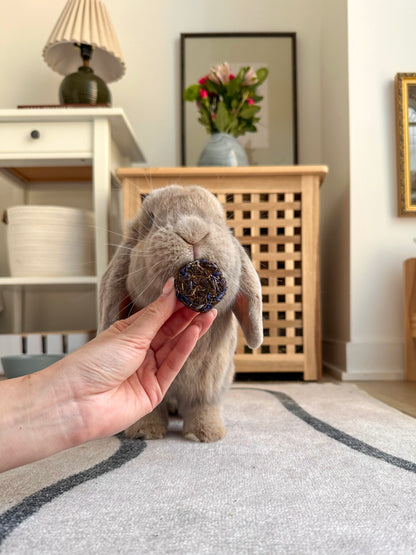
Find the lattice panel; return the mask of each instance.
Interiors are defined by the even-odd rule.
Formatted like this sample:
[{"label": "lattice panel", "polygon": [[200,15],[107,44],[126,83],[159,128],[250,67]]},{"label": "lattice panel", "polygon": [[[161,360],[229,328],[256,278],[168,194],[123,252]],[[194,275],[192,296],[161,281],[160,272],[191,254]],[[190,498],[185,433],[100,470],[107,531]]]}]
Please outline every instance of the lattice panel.
[{"label": "lattice panel", "polygon": [[[265,359],[269,355],[280,355],[282,359],[293,361],[302,357],[304,351],[303,332],[302,273],[302,243],[301,239],[302,219],[302,196],[300,192],[246,193],[236,192],[230,193],[224,192],[214,193],[223,206],[229,226],[250,257],[261,281],[262,287],[264,337],[262,346],[255,350],[250,349],[246,344],[240,327],[236,354],[255,359]],[[142,188],[140,196],[136,196],[137,210],[149,191]]]},{"label": "lattice panel", "polygon": [[280,354],[289,355],[303,354],[302,290],[301,218],[302,214],[301,193],[263,193],[246,193],[216,194],[224,207],[228,224],[249,255],[261,279],[263,298],[264,343],[256,352],[248,348],[240,331],[237,354],[254,355]]},{"label": "lattice panel", "polygon": [[240,330],[235,360],[236,372],[302,372],[305,380],[318,379],[321,371],[320,291],[319,268],[319,188],[326,173],[326,167],[294,167],[204,168],[127,168],[117,173],[122,178],[123,196],[123,217],[125,222],[133,217],[139,208],[143,197],[154,189],[175,183],[185,186],[198,184],[211,191],[223,205],[228,224],[251,258],[262,282],[264,339],[263,346],[253,351],[249,349]]}]

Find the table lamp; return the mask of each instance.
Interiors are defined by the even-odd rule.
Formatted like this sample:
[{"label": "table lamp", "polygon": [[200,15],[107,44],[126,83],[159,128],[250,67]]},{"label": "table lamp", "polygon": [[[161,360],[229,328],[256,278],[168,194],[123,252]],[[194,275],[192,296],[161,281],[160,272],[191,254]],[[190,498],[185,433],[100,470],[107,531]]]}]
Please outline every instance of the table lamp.
[{"label": "table lamp", "polygon": [[[111,95],[106,83],[118,80],[122,77],[126,69],[117,38],[105,5],[101,0],[68,0],[43,50],[43,56],[46,62],[54,71],[66,76],[60,85],[59,96],[60,104],[100,104],[111,105]],[[89,66],[90,58],[97,75]],[[78,69],[81,56],[83,63]]]}]

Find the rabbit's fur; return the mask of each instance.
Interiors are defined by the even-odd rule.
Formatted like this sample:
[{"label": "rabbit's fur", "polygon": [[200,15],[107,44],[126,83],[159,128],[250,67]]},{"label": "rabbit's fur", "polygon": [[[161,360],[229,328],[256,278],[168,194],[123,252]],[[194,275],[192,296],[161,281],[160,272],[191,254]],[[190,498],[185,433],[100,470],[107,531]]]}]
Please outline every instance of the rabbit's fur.
[{"label": "rabbit's fur", "polygon": [[120,318],[120,306],[129,297],[137,308],[142,308],[158,297],[164,284],[179,268],[195,259],[202,258],[215,263],[221,270],[227,282],[226,294],[217,306],[218,314],[211,328],[199,341],[167,393],[163,402],[149,415],[143,418],[126,430],[128,437],[160,438],[165,436],[168,422],[168,407],[175,406],[184,420],[183,433],[187,439],[207,442],[219,440],[226,434],[221,414],[222,398],[232,380],[234,369],[233,359],[237,340],[237,318],[242,328],[248,345],[256,349],[262,342],[261,283],[249,258],[226,224],[222,206],[212,193],[201,187],[171,185],[153,191],[146,197],[138,214],[129,224],[124,241],[118,248],[103,277],[100,289],[99,332]]}]

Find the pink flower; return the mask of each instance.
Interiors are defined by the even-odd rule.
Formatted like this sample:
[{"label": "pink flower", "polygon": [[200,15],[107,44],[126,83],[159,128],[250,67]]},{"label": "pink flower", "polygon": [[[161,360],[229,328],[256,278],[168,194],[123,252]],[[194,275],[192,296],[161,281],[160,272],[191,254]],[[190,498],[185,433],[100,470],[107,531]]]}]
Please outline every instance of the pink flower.
[{"label": "pink flower", "polygon": [[248,98],[247,100],[247,104],[252,105],[254,105],[254,100],[252,98]]},{"label": "pink flower", "polygon": [[234,79],[235,79],[235,75],[231,73],[230,72],[229,79],[230,81]]},{"label": "pink flower", "polygon": [[208,92],[206,90],[202,89],[200,89],[200,97],[204,99],[208,97]]},{"label": "pink flower", "polygon": [[246,73],[242,84],[243,86],[247,86],[252,85],[256,83],[258,79],[256,74],[252,68],[250,68]]},{"label": "pink flower", "polygon": [[223,64],[211,68],[208,78],[212,81],[218,84],[222,83],[226,85],[230,82],[231,76],[235,77],[231,72],[229,64],[225,61]]},{"label": "pink flower", "polygon": [[199,84],[204,85],[206,82],[207,76],[200,78],[198,81]]}]

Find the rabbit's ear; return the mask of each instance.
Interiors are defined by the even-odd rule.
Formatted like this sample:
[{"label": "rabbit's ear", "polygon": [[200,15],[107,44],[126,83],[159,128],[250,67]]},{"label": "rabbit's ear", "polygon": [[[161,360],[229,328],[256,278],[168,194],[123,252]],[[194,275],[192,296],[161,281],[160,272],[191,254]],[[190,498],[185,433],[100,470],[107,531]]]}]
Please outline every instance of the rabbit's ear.
[{"label": "rabbit's ear", "polygon": [[241,272],[239,290],[233,305],[232,309],[243,331],[247,344],[250,348],[254,349],[260,346],[263,340],[262,311],[262,296],[260,280],[252,263],[242,246],[238,244],[241,261]]},{"label": "rabbit's ear", "polygon": [[123,305],[130,298],[126,286],[126,282],[129,270],[130,256],[130,252],[136,244],[136,239],[130,238],[126,238],[118,248],[104,274],[101,281],[99,296],[99,312],[98,333],[109,327],[111,324],[120,319],[120,312]]}]

